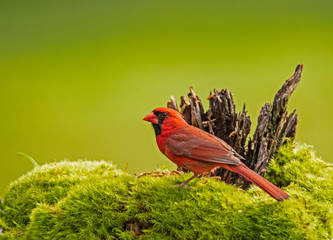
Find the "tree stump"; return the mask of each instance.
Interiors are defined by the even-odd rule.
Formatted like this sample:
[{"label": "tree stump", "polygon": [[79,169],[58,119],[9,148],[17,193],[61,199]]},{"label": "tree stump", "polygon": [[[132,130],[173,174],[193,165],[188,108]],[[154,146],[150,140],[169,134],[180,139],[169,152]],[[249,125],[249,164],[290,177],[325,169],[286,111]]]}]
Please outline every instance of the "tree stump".
[{"label": "tree stump", "polygon": [[[253,137],[247,141],[247,137],[250,131],[251,125],[250,117],[247,114],[245,104],[241,113],[236,113],[236,108],[233,99],[233,95],[227,88],[220,91],[216,89],[208,96],[209,104],[209,109],[205,111],[200,99],[191,87],[188,96],[188,101],[185,96],[181,96],[180,108],[179,110],[175,99],[171,95],[171,101],[167,103],[167,107],[172,108],[181,112],[187,122],[192,125],[217,136],[226,142],[237,151],[237,153],[244,157],[244,164],[254,171],[263,176],[265,175],[269,161],[281,145],[285,144],[287,139],[294,139],[296,134],[297,117],[296,110],[288,115],[287,108],[288,100],[300,81],[303,65],[299,64],[296,68],[295,73],[287,80],[276,94],[272,104],[266,103],[262,108],[258,117],[258,123]],[[239,175],[219,167],[212,175],[215,176],[220,176],[223,181],[245,188],[249,187],[249,182]]]}]

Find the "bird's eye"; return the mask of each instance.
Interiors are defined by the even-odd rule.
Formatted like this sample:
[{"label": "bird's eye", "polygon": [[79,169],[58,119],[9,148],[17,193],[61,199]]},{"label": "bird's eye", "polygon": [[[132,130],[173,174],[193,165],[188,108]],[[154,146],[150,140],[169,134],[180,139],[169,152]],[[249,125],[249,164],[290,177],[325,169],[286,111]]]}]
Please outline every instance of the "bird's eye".
[{"label": "bird's eye", "polygon": [[165,118],[167,115],[166,111],[165,113],[164,111],[161,115],[163,115],[161,116]]}]

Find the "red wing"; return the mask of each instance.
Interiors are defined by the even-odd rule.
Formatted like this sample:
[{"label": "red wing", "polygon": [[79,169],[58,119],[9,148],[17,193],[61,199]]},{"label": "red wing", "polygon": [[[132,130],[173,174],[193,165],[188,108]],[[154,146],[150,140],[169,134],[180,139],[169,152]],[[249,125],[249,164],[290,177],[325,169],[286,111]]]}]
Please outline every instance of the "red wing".
[{"label": "red wing", "polygon": [[197,128],[190,126],[185,127],[187,128],[182,128],[173,132],[168,138],[165,143],[168,150],[168,154],[173,154],[173,155],[199,161],[203,161],[215,163],[221,163],[225,164],[236,165],[240,164],[240,159],[243,158],[234,151],[229,145],[220,139]]}]

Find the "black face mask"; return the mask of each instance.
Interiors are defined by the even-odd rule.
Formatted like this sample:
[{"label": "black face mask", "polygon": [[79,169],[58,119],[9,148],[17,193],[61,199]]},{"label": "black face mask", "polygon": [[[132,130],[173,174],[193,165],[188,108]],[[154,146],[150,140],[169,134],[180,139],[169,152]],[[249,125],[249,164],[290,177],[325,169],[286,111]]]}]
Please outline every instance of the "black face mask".
[{"label": "black face mask", "polygon": [[163,122],[167,116],[167,113],[163,112],[161,112],[153,111],[156,116],[157,116],[158,120],[158,124],[152,123],[155,133],[156,137],[161,134],[161,130]]}]

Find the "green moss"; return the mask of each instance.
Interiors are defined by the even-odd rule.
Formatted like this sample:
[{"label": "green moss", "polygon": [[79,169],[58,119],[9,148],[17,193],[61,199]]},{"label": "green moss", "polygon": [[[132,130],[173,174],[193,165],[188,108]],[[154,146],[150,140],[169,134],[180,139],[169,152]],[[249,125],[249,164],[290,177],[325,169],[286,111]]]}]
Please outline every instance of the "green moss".
[{"label": "green moss", "polygon": [[70,194],[54,206],[43,204],[34,209],[31,215],[31,223],[27,228],[27,239],[64,239],[65,237],[69,239],[109,239],[121,232],[125,222],[129,220],[128,216],[125,212],[125,204],[129,194],[127,183],[131,180],[127,177],[106,179],[87,184],[83,186],[81,185],[71,190]]},{"label": "green moss", "polygon": [[155,177],[147,176],[138,179],[116,170],[111,164],[104,162],[64,162],[46,165],[35,169],[12,184],[8,189],[0,208],[0,228],[4,232],[0,239],[14,239],[22,236],[26,239],[182,239],[331,239],[333,222],[332,203],[332,184],[333,172],[331,166],[315,157],[312,149],[307,146],[294,146],[290,144],[281,148],[269,167],[267,177],[271,181],[282,186],[291,197],[289,201],[278,202],[256,187],[251,187],[247,192],[213,179],[196,179],[189,184],[190,188],[181,188],[173,187],[192,175]]},{"label": "green moss", "polygon": [[133,192],[129,206],[132,214],[139,223],[148,227],[142,230],[145,234],[141,238],[146,239],[160,238],[189,239],[271,239],[275,238],[286,239],[327,239],[332,231],[325,221],[332,218],[328,213],[331,206],[319,203],[310,197],[300,199],[295,196],[304,195],[304,190],[294,186],[290,187],[292,200],[279,203],[256,188],[251,190],[247,193],[220,182],[209,180],[205,183],[198,181],[193,189],[177,189],[170,187],[171,182],[167,184],[161,179],[152,184],[149,180],[138,183],[138,187]]},{"label": "green moss", "polygon": [[315,156],[315,154],[311,146],[303,145],[298,145],[294,146],[290,143],[281,147],[275,157],[275,159],[270,162],[268,169],[266,178],[273,183],[279,186],[287,186],[291,183],[297,184],[306,190],[312,196],[320,201],[333,203],[333,195],[332,191],[333,187],[333,165],[325,162]]},{"label": "green moss", "polygon": [[91,181],[102,176],[111,176],[119,172],[111,164],[101,161],[87,161],[69,162],[65,161],[63,162],[49,164],[39,167],[37,167],[11,184],[4,197],[2,207],[1,216],[8,225],[9,226],[24,226],[30,223],[29,215],[38,203],[42,203],[55,204],[67,195],[70,188],[75,185]]}]

